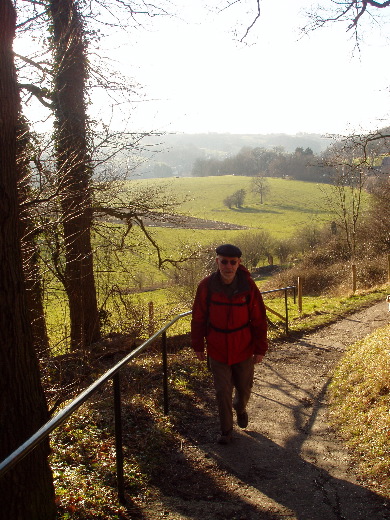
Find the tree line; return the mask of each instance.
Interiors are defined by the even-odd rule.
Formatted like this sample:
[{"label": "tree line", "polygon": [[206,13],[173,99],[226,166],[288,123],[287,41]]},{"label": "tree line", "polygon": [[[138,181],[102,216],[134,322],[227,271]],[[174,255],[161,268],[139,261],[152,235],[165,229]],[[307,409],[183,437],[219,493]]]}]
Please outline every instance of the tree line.
[{"label": "tree line", "polygon": [[325,164],[322,155],[315,155],[310,147],[304,149],[298,146],[292,154],[287,152],[281,147],[275,147],[272,149],[268,149],[261,147],[243,147],[236,155],[222,159],[212,158],[199,158],[195,160],[192,170],[192,175],[201,177],[225,175],[254,176],[288,178],[299,180],[313,182],[329,182],[333,171],[330,164]]}]

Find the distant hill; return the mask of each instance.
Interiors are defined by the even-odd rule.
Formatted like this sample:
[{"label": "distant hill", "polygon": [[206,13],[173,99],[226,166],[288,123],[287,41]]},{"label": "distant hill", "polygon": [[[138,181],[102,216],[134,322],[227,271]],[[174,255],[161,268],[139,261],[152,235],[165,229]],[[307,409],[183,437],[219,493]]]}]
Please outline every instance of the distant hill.
[{"label": "distant hill", "polygon": [[319,154],[327,148],[332,142],[331,138],[318,134],[300,133],[295,135],[281,134],[224,134],[216,133],[188,134],[179,133],[163,135],[157,138],[153,136],[147,138],[142,142],[155,150],[153,156],[148,163],[137,172],[142,177],[168,177],[177,175],[182,176],[190,176],[194,161],[199,158],[209,158],[214,157],[220,159],[237,154],[242,147],[259,147],[270,149],[277,147],[283,147],[286,152],[291,153],[298,147],[311,148],[315,154]]},{"label": "distant hill", "polygon": [[301,133],[293,135],[283,134],[223,134],[217,133],[187,134],[179,133],[177,134],[167,134],[161,137],[161,141],[163,141],[169,146],[194,146],[201,149],[206,149],[210,151],[220,151],[230,154],[236,154],[243,146],[271,148],[281,146],[285,148],[286,152],[293,152],[297,147],[301,147],[305,148],[310,147],[314,153],[319,153],[325,150],[332,141],[332,139],[318,134]]}]

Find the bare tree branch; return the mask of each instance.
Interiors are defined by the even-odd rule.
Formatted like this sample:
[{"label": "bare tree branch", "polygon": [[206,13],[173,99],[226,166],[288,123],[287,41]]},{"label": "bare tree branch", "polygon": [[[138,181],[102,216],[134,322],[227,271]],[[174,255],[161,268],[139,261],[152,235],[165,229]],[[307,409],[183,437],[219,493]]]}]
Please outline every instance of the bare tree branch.
[{"label": "bare tree branch", "polygon": [[[254,0],[255,9],[254,7],[255,13],[252,22],[244,30],[244,34],[238,41],[242,44],[246,38],[257,22],[260,18],[261,13],[260,10],[260,6],[261,0]],[[242,0],[226,0],[225,5],[217,10],[218,13],[221,13],[237,5],[242,4]],[[238,32],[237,30],[234,32]]]},{"label": "bare tree branch", "polygon": [[257,6],[257,12],[255,17],[253,21],[247,29],[244,35],[240,40],[240,42],[243,42],[249,33],[256,23],[260,17],[261,12],[260,11],[260,0],[256,0]]},{"label": "bare tree branch", "polygon": [[176,265],[180,263],[183,263],[189,260],[197,257],[197,252],[192,252],[189,256],[183,257],[177,260],[175,260],[168,258],[163,259],[162,257],[160,248],[158,244],[154,239],[147,229],[142,219],[138,217],[134,218],[142,230],[145,236],[153,246],[155,248],[158,258],[158,265],[160,269],[164,264]]},{"label": "bare tree branch", "polygon": [[[328,10],[329,15],[328,16],[320,14],[320,7],[317,7],[316,10],[308,13],[312,22],[302,29],[306,33],[313,31],[330,23],[349,21],[347,28],[347,31],[354,30],[356,34],[356,30],[363,15],[368,14],[372,17],[372,13],[369,11],[369,7],[380,9],[386,8],[390,6],[390,1],[379,2],[374,0],[356,0],[344,1],[332,0],[332,2],[336,7],[333,14]],[[326,12],[323,8],[322,12]]]},{"label": "bare tree branch", "polygon": [[29,91],[32,95],[33,95],[46,107],[52,109],[53,107],[52,103],[45,100],[45,98],[51,99],[51,95],[47,89],[38,87],[38,86],[31,84],[22,84],[18,84],[19,88]]},{"label": "bare tree branch", "polygon": [[[25,56],[19,55],[21,54],[14,53],[15,57],[16,57],[28,64],[34,66],[32,67],[38,68],[41,72],[46,73],[50,73],[50,69],[42,66],[41,63],[35,61]],[[51,66],[48,64],[47,64],[47,65]]]}]

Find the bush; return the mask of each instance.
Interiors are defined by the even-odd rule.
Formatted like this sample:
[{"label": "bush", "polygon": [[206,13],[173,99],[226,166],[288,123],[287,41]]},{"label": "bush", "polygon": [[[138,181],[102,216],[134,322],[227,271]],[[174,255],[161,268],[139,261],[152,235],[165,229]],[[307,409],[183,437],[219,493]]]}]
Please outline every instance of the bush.
[{"label": "bush", "polygon": [[240,235],[235,241],[235,243],[242,251],[242,260],[245,266],[249,269],[257,267],[260,261],[269,258],[274,248],[274,241],[271,235],[268,231],[261,231],[257,232],[253,232]]},{"label": "bush", "polygon": [[[345,261],[332,262],[332,258],[328,258],[321,252],[317,255],[312,253],[292,268],[284,270],[272,277],[263,289],[296,285],[298,277],[302,280],[303,295],[318,296],[324,294],[329,294],[334,295],[342,292],[347,293],[352,291],[352,266],[351,262]],[[356,262],[357,282],[357,290],[365,290],[377,285],[385,283],[387,276],[387,260],[382,256],[368,261],[364,259]]]},{"label": "bush", "polygon": [[273,277],[263,288],[265,291],[268,287],[284,287],[296,285],[298,277],[302,280],[303,295],[318,296],[322,294],[331,292],[332,289],[337,286],[337,280],[338,274],[337,270],[330,268],[324,271],[323,267],[315,266],[308,266],[302,263],[289,269],[282,271]]},{"label": "bush", "polygon": [[367,261],[365,260],[358,262],[357,267],[357,282],[359,286],[366,288],[371,287],[369,286],[385,283],[387,278],[386,259],[385,257],[379,257],[379,258]]},{"label": "bush", "polygon": [[245,199],[246,193],[244,189],[240,189],[235,192],[231,195],[227,197],[223,200],[223,204],[226,206],[230,209],[234,206],[238,208],[242,208]]}]

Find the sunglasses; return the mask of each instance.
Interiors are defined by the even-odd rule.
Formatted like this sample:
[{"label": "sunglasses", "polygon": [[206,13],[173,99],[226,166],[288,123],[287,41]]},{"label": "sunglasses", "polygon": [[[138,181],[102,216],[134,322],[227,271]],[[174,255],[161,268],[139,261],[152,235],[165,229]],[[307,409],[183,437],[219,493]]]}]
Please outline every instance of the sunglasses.
[{"label": "sunglasses", "polygon": [[220,260],[220,263],[224,265],[225,265],[229,264],[233,266],[237,264],[237,260],[229,260],[224,259]]}]

